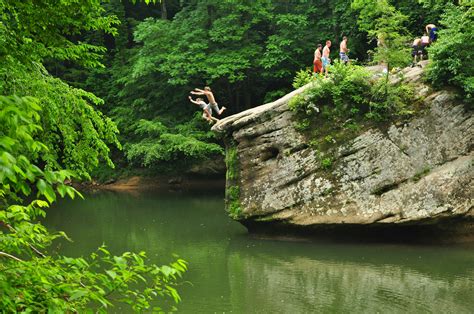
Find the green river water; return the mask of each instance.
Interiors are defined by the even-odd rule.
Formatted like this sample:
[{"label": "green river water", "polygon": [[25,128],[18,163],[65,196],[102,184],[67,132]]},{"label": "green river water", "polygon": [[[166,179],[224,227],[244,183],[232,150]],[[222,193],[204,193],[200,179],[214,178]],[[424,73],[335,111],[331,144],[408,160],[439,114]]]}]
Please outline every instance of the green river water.
[{"label": "green river water", "polygon": [[[63,244],[60,249],[65,254],[78,256],[94,250],[104,242],[113,253],[145,250],[152,261],[161,264],[171,261],[175,253],[189,262],[189,269],[184,278],[187,282],[179,288],[183,301],[178,305],[179,313],[470,313],[474,313],[474,246],[411,245],[391,244],[350,244],[264,239],[250,236],[244,227],[228,218],[224,210],[223,191],[193,193],[192,192],[149,192],[121,193],[104,192],[87,195],[85,200],[63,200],[49,210],[45,224],[53,229],[65,231],[76,242]],[[122,313],[122,309],[115,307],[111,312]]]}]

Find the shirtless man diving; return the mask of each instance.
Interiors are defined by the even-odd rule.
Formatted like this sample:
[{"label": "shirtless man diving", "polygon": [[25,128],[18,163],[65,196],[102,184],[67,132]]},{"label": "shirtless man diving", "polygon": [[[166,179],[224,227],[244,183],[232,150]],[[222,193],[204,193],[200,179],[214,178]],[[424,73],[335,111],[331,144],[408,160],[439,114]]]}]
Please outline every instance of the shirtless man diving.
[{"label": "shirtless man diving", "polygon": [[209,104],[213,111],[214,111],[218,114],[216,115],[221,115],[224,110],[226,110],[226,107],[222,107],[220,110],[210,87],[206,86],[205,88],[204,86],[204,90],[196,88],[195,89],[194,91],[191,91],[191,94],[196,95],[204,95],[208,98]]}]

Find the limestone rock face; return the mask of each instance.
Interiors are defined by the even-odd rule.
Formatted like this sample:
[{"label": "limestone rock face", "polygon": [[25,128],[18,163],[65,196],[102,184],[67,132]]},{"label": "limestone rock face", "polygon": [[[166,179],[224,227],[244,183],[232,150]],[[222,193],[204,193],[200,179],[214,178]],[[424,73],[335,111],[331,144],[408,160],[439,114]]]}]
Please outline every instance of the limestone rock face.
[{"label": "limestone rock face", "polygon": [[[339,224],[375,225],[392,224],[430,224],[448,218],[472,219],[474,215],[473,197],[474,157],[473,149],[474,129],[474,116],[472,111],[456,101],[454,95],[446,91],[434,92],[419,82],[418,90],[423,97],[427,111],[403,124],[394,124],[383,130],[373,128],[345,143],[335,143],[333,165],[330,170],[323,169],[320,159],[312,148],[308,146],[303,135],[294,129],[295,118],[293,112],[288,109],[289,100],[309,87],[305,86],[274,102],[245,111],[222,120],[215,125],[213,130],[223,133],[227,143],[237,150],[236,179],[228,183],[239,187],[239,212],[233,216],[245,224],[265,221],[265,223],[277,222],[293,226],[323,226]],[[421,70],[416,68],[405,73],[411,81],[419,81]]]}]

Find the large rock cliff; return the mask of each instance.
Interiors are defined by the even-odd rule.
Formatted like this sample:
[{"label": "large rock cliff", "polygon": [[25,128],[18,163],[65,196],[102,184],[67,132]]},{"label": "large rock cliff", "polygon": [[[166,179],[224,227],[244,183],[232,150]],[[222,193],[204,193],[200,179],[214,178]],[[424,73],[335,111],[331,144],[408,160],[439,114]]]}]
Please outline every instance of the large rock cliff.
[{"label": "large rock cliff", "polygon": [[348,142],[338,144],[333,150],[333,165],[330,170],[324,169],[320,159],[302,134],[294,129],[295,115],[288,107],[289,100],[311,86],[305,86],[274,102],[248,110],[221,120],[212,129],[224,134],[227,147],[228,174],[227,179],[227,208],[235,219],[252,228],[264,225],[318,228],[346,224],[361,226],[421,225],[434,224],[451,219],[471,222],[474,216],[473,197],[474,158],[473,147],[473,112],[455,100],[455,95],[447,91],[433,91],[420,81],[421,68],[405,69],[405,79],[415,82],[428,110],[407,122],[367,130]]}]

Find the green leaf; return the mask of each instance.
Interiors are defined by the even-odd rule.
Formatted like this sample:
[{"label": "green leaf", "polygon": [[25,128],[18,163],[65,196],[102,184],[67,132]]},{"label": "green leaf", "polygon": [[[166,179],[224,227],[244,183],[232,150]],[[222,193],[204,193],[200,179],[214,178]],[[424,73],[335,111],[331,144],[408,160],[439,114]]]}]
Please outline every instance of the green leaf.
[{"label": "green leaf", "polygon": [[115,279],[117,275],[115,271],[111,270],[106,270],[105,272],[113,279],[111,280],[115,280]]},{"label": "green leaf", "polygon": [[62,198],[63,197],[66,195],[67,191],[67,186],[63,185],[65,184],[60,184],[57,186],[57,190],[59,194],[60,194]]},{"label": "green leaf", "polygon": [[81,289],[76,289],[71,295],[69,299],[69,301],[73,301],[77,299],[81,298],[87,295],[88,295],[89,292],[87,290]]},{"label": "green leaf", "polygon": [[125,269],[127,265],[127,262],[125,258],[121,256],[114,256],[113,258],[117,266],[121,269]]}]

